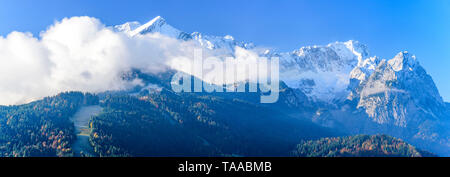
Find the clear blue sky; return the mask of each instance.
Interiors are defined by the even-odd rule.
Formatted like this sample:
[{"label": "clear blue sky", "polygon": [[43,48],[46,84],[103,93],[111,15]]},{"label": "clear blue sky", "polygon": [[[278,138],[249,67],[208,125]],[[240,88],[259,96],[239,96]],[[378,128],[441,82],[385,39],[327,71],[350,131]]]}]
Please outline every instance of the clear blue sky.
[{"label": "clear blue sky", "polygon": [[144,0],[129,0],[125,1],[99,0],[0,0],[0,35],[4,36],[14,30],[31,32],[36,35],[54,22],[65,17],[86,15],[98,18],[107,25],[121,24],[127,21],[136,21],[145,22],[160,14],[172,25],[186,32],[198,31],[209,34],[220,35],[232,34],[236,39],[253,42],[258,45],[277,48],[282,51],[289,51],[306,45],[325,44],[335,41],[357,40],[368,45],[372,55],[376,55],[385,58],[391,58],[400,51],[407,50],[417,55],[421,63],[433,77],[444,99],[450,102],[450,0],[294,0],[290,1],[284,0],[196,0],[184,1],[162,0],[158,1]]}]

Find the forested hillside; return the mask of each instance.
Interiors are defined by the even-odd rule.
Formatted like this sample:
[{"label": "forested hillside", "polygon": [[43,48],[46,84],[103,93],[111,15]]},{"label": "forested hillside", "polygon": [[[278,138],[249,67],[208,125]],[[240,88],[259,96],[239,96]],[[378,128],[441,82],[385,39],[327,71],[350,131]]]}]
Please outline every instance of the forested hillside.
[{"label": "forested hillside", "polygon": [[319,140],[311,141],[304,141],[299,144],[293,152],[293,156],[308,157],[420,157],[435,156],[428,152],[420,150],[411,145],[401,140],[385,135],[375,135],[371,136],[367,135],[358,135],[356,136],[329,138],[323,138]]},{"label": "forested hillside", "polygon": [[163,89],[160,93],[137,96],[109,95],[101,101],[101,105],[104,109],[103,113],[93,118],[91,124],[93,130],[90,137],[96,152],[101,156],[188,156],[192,155],[199,156],[286,156],[298,140],[330,136],[333,134],[328,129],[322,128],[310,122],[294,118],[258,105],[235,99],[226,99],[211,95],[183,94],[179,95]]},{"label": "forested hillside", "polygon": [[42,100],[19,106],[4,106],[0,107],[0,156],[7,157],[45,156],[72,156],[72,152],[71,145],[75,137],[73,124],[69,119],[78,109],[82,105],[98,103],[98,98],[90,94],[85,94],[78,92],[66,92],[53,97],[47,97]]},{"label": "forested hillside", "polygon": [[[236,98],[228,99],[212,95],[198,94],[176,94],[167,90],[163,89],[157,93],[148,93],[132,96],[125,94],[106,94],[100,97],[90,94],[85,94],[78,92],[68,92],[20,106],[0,106],[0,157],[29,157],[73,156],[72,147],[76,137],[73,123],[70,119],[82,106],[93,105],[100,105],[103,109],[101,113],[91,119],[90,124],[91,131],[89,139],[97,156],[105,157],[110,156],[277,156],[324,157],[361,156],[391,156],[412,157],[433,156],[433,154],[420,150],[398,139],[384,135],[373,136],[361,135],[348,137],[328,138],[339,134],[328,129],[320,127],[302,119],[289,116],[275,110]],[[301,141],[292,154],[288,153]]]}]

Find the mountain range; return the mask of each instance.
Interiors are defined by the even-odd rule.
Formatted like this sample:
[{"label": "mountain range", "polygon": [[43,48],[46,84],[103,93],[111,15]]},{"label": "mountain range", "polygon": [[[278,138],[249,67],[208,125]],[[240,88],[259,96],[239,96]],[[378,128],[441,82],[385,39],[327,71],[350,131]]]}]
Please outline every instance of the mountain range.
[{"label": "mountain range", "polygon": [[[311,120],[323,126],[335,129],[352,134],[368,133],[366,134],[384,133],[404,139],[411,142],[419,147],[432,150],[434,152],[450,155],[450,135],[448,130],[450,117],[448,103],[444,102],[432,78],[420,64],[416,56],[406,51],[401,51],[393,59],[382,59],[375,56],[371,56],[367,46],[357,41],[350,40],[346,42],[336,42],[323,46],[307,46],[291,52],[280,52],[272,50],[256,50],[260,56],[280,57],[280,80],[292,91],[292,95],[284,95],[286,100],[291,100],[293,105],[304,105],[300,112],[312,112]],[[152,33],[158,33],[182,40],[193,40],[210,50],[223,50],[232,55],[237,47],[251,50],[257,48],[254,44],[238,41],[229,35],[222,37],[206,35],[196,32],[190,34],[177,29],[168,24],[162,17],[157,17],[142,26],[135,22],[130,22],[115,27],[118,31],[123,31],[131,36]],[[289,112],[296,112],[294,109]]]},{"label": "mountain range", "polygon": [[[169,25],[164,18],[158,16],[147,23],[130,22],[112,27],[115,31],[123,33],[131,38],[149,34],[158,34],[181,41],[193,42],[206,50],[225,56],[234,56],[237,50],[247,50],[263,57],[278,57],[280,61],[280,90],[278,103],[262,104],[258,100],[262,93],[174,93],[171,88],[171,78],[177,71],[173,70],[157,73],[150,73],[137,69],[125,72],[121,78],[125,80],[139,79],[144,84],[128,90],[91,93],[68,92],[23,105],[13,106],[0,106],[0,132],[0,150],[1,156],[69,156],[73,155],[94,156],[288,156],[295,152],[294,156],[331,156],[324,151],[334,151],[331,155],[398,156],[429,156],[433,153],[442,156],[450,156],[450,103],[444,102],[432,78],[420,64],[416,56],[406,51],[401,51],[393,59],[382,59],[370,54],[367,46],[357,41],[336,42],[321,46],[307,46],[287,53],[263,48],[251,43],[239,41],[228,35],[223,37],[202,34],[198,32],[188,33]],[[88,125],[90,133],[85,143],[92,145],[91,154],[73,152],[72,144],[78,139],[70,119],[81,107],[97,105],[102,108],[101,113],[92,116]],[[333,142],[332,146],[319,148],[321,153],[305,152],[325,142]],[[361,136],[360,134],[379,135],[383,136]],[[247,88],[251,82],[242,82]],[[192,80],[201,79],[193,76]],[[334,152],[338,147],[341,151]]]}]

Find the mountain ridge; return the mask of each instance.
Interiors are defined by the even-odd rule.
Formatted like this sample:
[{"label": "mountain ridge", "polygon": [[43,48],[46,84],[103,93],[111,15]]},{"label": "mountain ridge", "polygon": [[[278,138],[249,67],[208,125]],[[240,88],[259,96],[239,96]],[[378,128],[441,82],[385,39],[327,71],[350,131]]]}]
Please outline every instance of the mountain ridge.
[{"label": "mountain ridge", "polygon": [[[259,56],[280,58],[280,100],[274,104],[260,104],[257,99],[263,93],[173,93],[170,88],[171,78],[177,71],[172,69],[161,73],[149,73],[133,68],[122,75],[123,80],[138,80],[143,82],[129,90],[97,92],[100,103],[108,110],[97,119],[97,125],[127,131],[128,135],[150,138],[128,129],[135,127],[135,123],[146,123],[149,127],[162,132],[154,121],[172,130],[178,129],[171,124],[189,125],[203,134],[220,131],[225,138],[225,144],[215,140],[213,134],[199,138],[194,135],[190,138],[197,144],[215,144],[225,154],[233,154],[233,150],[237,150],[237,154],[260,155],[264,152],[271,152],[269,146],[260,149],[252,144],[240,149],[238,143],[230,140],[238,138],[246,126],[251,128],[251,133],[260,132],[266,137],[275,137],[276,141],[255,136],[257,144],[263,145],[266,141],[270,141],[270,147],[275,149],[277,143],[283,143],[283,151],[304,135],[309,135],[308,128],[328,135],[333,134],[319,129],[333,130],[335,134],[353,135],[362,134],[386,134],[400,138],[417,147],[441,155],[450,156],[450,103],[444,102],[432,78],[420,64],[415,56],[405,51],[398,53],[393,59],[382,59],[370,54],[367,46],[357,41],[337,42],[319,46],[306,46],[290,52],[281,52],[259,48],[252,43],[239,41],[228,35],[223,37],[206,35],[198,32],[187,33],[170,26],[163,17],[159,16],[142,25],[138,22],[129,22],[114,27],[115,31],[122,32],[132,38],[150,34],[157,34],[183,41],[194,42],[210,52],[222,56],[234,56],[237,51],[248,51]],[[33,123],[39,127],[31,118],[13,117],[22,114],[32,117],[33,109],[53,113],[49,106],[54,104],[53,99],[61,101],[65,104],[70,103],[70,99],[46,98],[42,101],[23,106],[24,110],[14,111],[12,115],[9,110],[23,107],[0,107],[0,115],[5,125],[10,121],[19,124],[22,119]],[[96,128],[97,134],[90,135],[95,139],[98,152],[108,155],[115,152],[120,155],[127,155],[133,152],[124,150],[128,146],[117,142],[106,148],[100,143],[117,135],[117,132],[108,131]],[[50,154],[56,151],[62,154],[70,154],[68,143],[74,138],[69,135],[59,149],[57,144],[47,149]],[[75,94],[73,106],[66,104],[68,112],[64,115],[71,115],[76,107],[83,104],[81,94]],[[68,126],[67,120],[55,113],[52,118]],[[30,153],[29,149],[41,144],[29,144],[20,155]],[[253,138],[249,135],[241,135],[248,139],[239,139],[244,142]],[[237,121],[232,119],[237,111],[240,117]],[[278,127],[264,127],[268,132],[259,129],[270,124]],[[67,129],[61,137],[67,136],[72,129]],[[125,142],[130,137],[122,137],[118,142]],[[250,82],[238,82],[248,87]],[[165,141],[159,137],[151,137],[158,141]],[[151,106],[152,110],[144,110],[145,106]],[[42,107],[34,108],[30,105],[37,104]],[[146,145],[151,146],[153,141],[149,140]],[[121,121],[127,125],[115,125]],[[8,148],[17,148],[10,145],[4,145]],[[201,78],[191,77],[194,81]],[[184,134],[176,130],[177,135]],[[212,152],[218,150],[206,148]],[[46,115],[40,112],[35,115]],[[234,146],[228,148],[227,143]],[[46,117],[36,117],[42,120]],[[136,128],[140,131],[150,131]],[[245,112],[244,107],[250,109]],[[175,143],[185,141],[181,139]],[[136,151],[142,150],[140,146]],[[269,133],[275,132],[276,136]],[[44,139],[49,137],[38,137]],[[164,118],[154,118],[160,116]]]},{"label": "mountain ridge", "polygon": [[[445,127],[448,121],[448,109],[431,77],[420,64],[415,56],[406,51],[400,52],[392,59],[382,59],[375,56],[371,56],[367,46],[356,41],[352,40],[345,42],[335,42],[327,45],[302,47],[291,52],[278,52],[271,50],[255,50],[255,45],[243,42],[238,42],[231,36],[220,37],[204,35],[195,32],[189,35],[193,38],[180,38],[184,40],[192,40],[197,42],[206,49],[211,50],[221,49],[232,55],[235,47],[239,47],[256,52],[259,56],[280,58],[280,80],[286,83],[289,88],[305,94],[308,100],[315,103],[315,109],[320,112],[332,111],[332,114],[322,114],[311,119],[323,123],[327,126],[357,124],[350,127],[356,127],[366,124],[374,124],[370,131],[362,129],[353,133],[364,133],[376,131],[377,127],[384,127],[384,133],[391,133],[405,139],[413,141],[443,141],[444,146],[450,147],[447,143],[449,135]],[[350,123],[341,115],[354,116],[357,123]],[[143,34],[156,32],[164,35],[165,30],[150,30]],[[440,135],[440,138],[436,138],[436,134]],[[165,20],[163,24],[168,25]]]}]

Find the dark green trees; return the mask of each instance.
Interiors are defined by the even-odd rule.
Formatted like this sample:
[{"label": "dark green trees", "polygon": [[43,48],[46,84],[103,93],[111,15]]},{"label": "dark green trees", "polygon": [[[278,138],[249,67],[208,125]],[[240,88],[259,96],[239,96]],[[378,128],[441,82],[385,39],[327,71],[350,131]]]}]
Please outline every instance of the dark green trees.
[{"label": "dark green trees", "polygon": [[299,144],[293,152],[293,156],[310,157],[412,157],[435,156],[432,154],[418,149],[413,146],[408,144],[401,140],[385,135],[375,135],[371,136],[367,135],[359,135],[355,136],[330,138],[324,138],[314,141],[304,141]]}]

